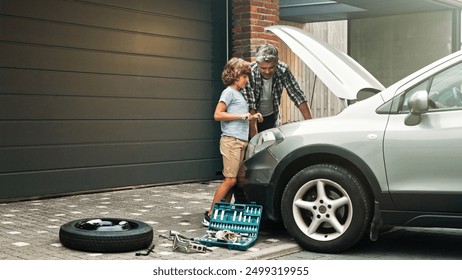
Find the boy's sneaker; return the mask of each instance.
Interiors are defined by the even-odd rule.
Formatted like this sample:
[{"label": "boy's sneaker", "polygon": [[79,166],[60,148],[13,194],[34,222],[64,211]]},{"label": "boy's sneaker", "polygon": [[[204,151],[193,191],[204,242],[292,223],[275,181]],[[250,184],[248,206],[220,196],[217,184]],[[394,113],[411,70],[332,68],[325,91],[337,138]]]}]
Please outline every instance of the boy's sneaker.
[{"label": "boy's sneaker", "polygon": [[208,215],[208,211],[205,211],[204,213],[204,217],[202,222],[203,226],[208,227],[210,223],[210,216]]}]

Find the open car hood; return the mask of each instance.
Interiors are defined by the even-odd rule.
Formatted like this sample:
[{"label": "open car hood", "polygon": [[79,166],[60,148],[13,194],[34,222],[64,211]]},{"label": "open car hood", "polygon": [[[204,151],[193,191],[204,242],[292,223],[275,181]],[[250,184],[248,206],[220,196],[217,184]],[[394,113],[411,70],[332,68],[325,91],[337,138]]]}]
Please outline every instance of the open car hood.
[{"label": "open car hood", "polygon": [[356,100],[358,93],[363,90],[376,93],[385,89],[381,83],[357,62],[349,56],[324,42],[320,41],[304,30],[290,26],[278,25],[265,28],[272,32],[283,40],[298,57],[313,71],[330,90],[334,94],[340,98],[350,100]]}]

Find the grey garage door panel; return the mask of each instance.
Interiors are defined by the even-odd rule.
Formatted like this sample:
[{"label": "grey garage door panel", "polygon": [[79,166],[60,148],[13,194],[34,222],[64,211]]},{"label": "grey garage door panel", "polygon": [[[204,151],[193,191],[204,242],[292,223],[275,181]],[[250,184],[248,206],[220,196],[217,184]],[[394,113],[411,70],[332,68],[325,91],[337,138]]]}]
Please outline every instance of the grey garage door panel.
[{"label": "grey garage door panel", "polygon": [[220,123],[213,120],[216,103],[223,88],[220,76],[227,59],[227,13],[231,1],[221,0],[171,0],[167,1],[137,0],[0,0],[0,201],[4,201],[110,189],[114,187],[164,183],[215,178],[221,172],[222,160],[219,151]]},{"label": "grey garage door panel", "polygon": [[206,159],[215,159],[220,157],[219,148],[219,139],[204,140],[176,141],[170,141],[150,143],[125,143],[113,144],[85,145],[29,147],[11,148],[0,148],[0,177],[4,173],[37,171],[41,170],[64,169],[90,167],[97,167],[115,165],[121,165],[172,162],[183,160]]},{"label": "grey garage door panel", "polygon": [[119,54],[82,50],[20,45],[9,43],[0,43],[1,52],[0,53],[0,67],[48,70],[99,73],[138,76],[164,77],[206,80],[210,80],[213,76],[211,62],[203,61],[197,61],[181,59],[153,57],[141,55]]},{"label": "grey garage door panel", "polygon": [[20,69],[10,69],[0,68],[0,93],[47,95],[72,95],[102,97],[102,96],[113,97],[150,98],[189,99],[207,99],[218,100],[220,92],[216,89],[224,88],[220,81],[190,80],[171,78],[126,76],[106,74],[47,71]]},{"label": "grey garage door panel", "polygon": [[212,160],[202,160],[139,165],[129,166],[117,166],[85,169],[63,170],[54,171],[51,175],[49,171],[39,172],[4,175],[0,176],[0,201],[5,201],[22,199],[36,197],[44,197],[69,193],[109,189],[120,186],[128,186],[150,184],[153,182],[159,183],[183,181],[191,180],[208,179],[215,177],[221,170],[221,160],[216,159]]},{"label": "grey garage door panel", "polygon": [[16,121],[8,122],[4,121],[0,122],[0,147],[37,146],[48,145],[84,144],[140,142],[167,141],[178,140],[182,141],[187,140],[191,140],[210,139],[211,134],[219,138],[219,123],[212,120],[206,121],[195,120],[156,121],[158,120],[146,121],[128,120],[126,121]]},{"label": "grey garage door panel", "polygon": [[[153,34],[202,40],[209,40],[212,33],[212,27],[208,17],[202,20],[185,18],[146,12],[129,9],[122,9],[109,6],[93,5],[84,5],[80,2],[47,0],[16,0],[12,1],[2,1],[2,14],[35,19],[73,24],[84,25],[103,28],[116,29]],[[131,1],[126,1],[127,5],[132,5]],[[171,8],[175,6],[170,4]]]},{"label": "grey garage door panel", "polygon": [[179,120],[183,119],[192,120],[211,120],[213,117],[215,101],[207,100],[154,99],[94,97],[60,96],[16,95],[0,94],[0,119],[7,120],[102,120],[106,119],[111,120],[154,120],[158,119],[167,120]]},{"label": "grey garage door panel", "polygon": [[114,7],[118,7],[125,8],[132,10],[138,10],[160,14],[171,15],[179,17],[196,19],[197,20],[205,20],[209,21],[211,16],[209,9],[210,9],[208,1],[194,0],[182,0],[176,1],[176,5],[171,5],[170,1],[137,0],[135,4],[134,1],[118,0],[92,0],[84,2],[99,3]]},{"label": "grey garage door panel", "polygon": [[29,32],[5,32],[0,36],[1,40],[26,44],[31,44],[83,49],[136,54],[203,60],[209,60],[212,47],[209,41],[201,41],[188,39],[167,37],[144,33],[136,34],[127,31],[98,29],[81,26],[66,25],[20,18],[0,17],[0,25],[2,29],[9,30],[26,30]]}]

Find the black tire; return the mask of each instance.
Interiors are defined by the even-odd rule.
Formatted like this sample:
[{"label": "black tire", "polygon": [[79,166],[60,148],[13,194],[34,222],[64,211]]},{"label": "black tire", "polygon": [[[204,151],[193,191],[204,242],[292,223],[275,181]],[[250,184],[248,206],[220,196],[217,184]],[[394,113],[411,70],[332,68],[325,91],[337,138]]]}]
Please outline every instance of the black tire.
[{"label": "black tire", "polygon": [[233,190],[234,202],[234,203],[239,204],[245,204],[249,203],[242,188],[238,186],[234,186],[232,190]]},{"label": "black tire", "polygon": [[126,252],[145,249],[149,247],[153,239],[153,231],[152,227],[145,223],[136,220],[112,218],[98,218],[105,222],[109,222],[116,225],[124,221],[128,223],[124,230],[119,226],[115,226],[113,230],[99,230],[95,227],[88,226],[87,221],[98,220],[94,218],[92,219],[80,219],[69,222],[61,226],[59,233],[60,242],[66,247],[77,250],[89,252],[109,253]]},{"label": "black tire", "polygon": [[[299,172],[291,179],[283,193],[281,207],[283,221],[290,235],[305,249],[310,251],[328,253],[336,253],[344,251],[350,248],[360,241],[367,231],[372,220],[372,201],[367,191],[356,177],[343,167],[332,164],[320,164],[305,168]],[[317,194],[319,189],[322,194]]]}]

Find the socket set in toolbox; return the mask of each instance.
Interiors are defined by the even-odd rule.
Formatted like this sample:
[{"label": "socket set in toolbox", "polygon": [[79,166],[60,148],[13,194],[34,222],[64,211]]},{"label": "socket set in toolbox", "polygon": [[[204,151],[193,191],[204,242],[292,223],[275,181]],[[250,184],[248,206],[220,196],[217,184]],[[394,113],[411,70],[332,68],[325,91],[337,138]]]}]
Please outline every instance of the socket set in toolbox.
[{"label": "socket set in toolbox", "polygon": [[207,234],[195,239],[199,242],[207,246],[215,246],[226,247],[230,249],[245,250],[254,245],[257,239],[263,207],[254,203],[248,204],[233,204],[222,202],[214,203],[214,207],[210,218],[210,222],[208,227]]}]

